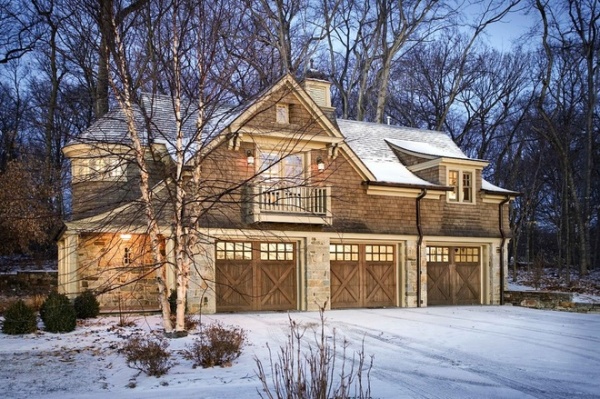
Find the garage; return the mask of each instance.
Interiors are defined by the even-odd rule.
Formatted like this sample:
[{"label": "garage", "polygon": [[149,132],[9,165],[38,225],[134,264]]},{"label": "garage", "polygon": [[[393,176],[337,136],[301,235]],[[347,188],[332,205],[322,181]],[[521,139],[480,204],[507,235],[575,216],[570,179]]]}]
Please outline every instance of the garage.
[{"label": "garage", "polygon": [[396,306],[396,258],[395,245],[347,244],[330,244],[331,307],[339,309],[344,308],[379,307]]},{"label": "garage", "polygon": [[480,247],[431,246],[427,246],[427,302],[428,306],[443,305],[468,305],[481,304],[481,274]]},{"label": "garage", "polygon": [[285,310],[293,310],[297,309],[296,247],[294,243],[270,242],[229,242],[221,241],[216,243],[216,284],[217,312],[240,311]]}]

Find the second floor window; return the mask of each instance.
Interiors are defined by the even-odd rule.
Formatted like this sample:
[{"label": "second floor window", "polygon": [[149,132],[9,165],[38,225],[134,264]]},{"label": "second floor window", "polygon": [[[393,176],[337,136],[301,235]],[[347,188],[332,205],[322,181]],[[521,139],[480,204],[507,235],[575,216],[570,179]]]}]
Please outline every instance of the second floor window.
[{"label": "second floor window", "polygon": [[448,170],[448,185],[452,187],[452,191],[448,192],[448,201],[453,202],[458,202],[473,203],[473,174],[472,172],[456,170]]},{"label": "second floor window", "polygon": [[73,173],[73,177],[77,180],[81,181],[116,180],[124,178],[125,166],[122,160],[117,157],[108,157],[104,157],[90,158],[74,160]]},{"label": "second floor window", "polygon": [[271,184],[279,184],[289,186],[297,186],[302,185],[305,179],[304,172],[304,154],[293,154],[281,155],[277,153],[262,152],[260,156],[260,170],[263,171],[261,175],[263,182]]}]

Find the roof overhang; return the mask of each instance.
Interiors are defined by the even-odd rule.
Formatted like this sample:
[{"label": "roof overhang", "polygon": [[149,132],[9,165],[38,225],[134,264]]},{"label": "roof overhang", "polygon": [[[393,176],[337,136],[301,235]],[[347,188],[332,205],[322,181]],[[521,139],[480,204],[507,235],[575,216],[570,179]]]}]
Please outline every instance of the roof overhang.
[{"label": "roof overhang", "polygon": [[439,157],[432,160],[410,166],[408,168],[411,172],[415,172],[436,167],[443,166],[467,167],[468,168],[483,169],[489,165],[488,161],[473,159],[458,158],[444,157]]},{"label": "roof overhang", "polygon": [[426,194],[424,198],[437,200],[448,191],[452,191],[453,187],[435,185],[427,186],[384,182],[370,181],[366,181],[362,183],[365,187],[366,185],[368,195],[376,195],[391,196],[411,198],[416,198],[426,190]]}]

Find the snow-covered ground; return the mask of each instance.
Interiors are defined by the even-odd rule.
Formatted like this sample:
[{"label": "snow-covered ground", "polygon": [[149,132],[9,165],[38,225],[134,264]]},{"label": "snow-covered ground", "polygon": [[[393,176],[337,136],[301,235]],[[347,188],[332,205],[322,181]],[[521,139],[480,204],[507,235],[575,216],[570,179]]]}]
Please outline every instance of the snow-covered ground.
[{"label": "snow-covered ground", "polygon": [[[600,398],[600,315],[537,310],[508,306],[446,307],[411,309],[371,309],[328,311],[325,315],[327,328],[348,339],[352,349],[359,349],[363,338],[366,355],[374,355],[371,383],[373,398]],[[179,352],[192,342],[194,335],[170,341],[170,349],[175,355],[177,365],[161,378],[149,377],[127,367],[118,349],[129,335],[137,331],[160,335],[160,319],[156,316],[136,317],[137,327],[117,328],[117,317],[103,317],[85,322],[72,333],[64,334],[41,333],[24,336],[8,336],[0,333],[0,398],[220,398],[258,398],[255,357],[268,362],[267,342],[274,349],[285,343],[289,316],[282,312],[204,316],[202,321],[219,320],[225,324],[240,326],[247,330],[249,341],[240,358],[227,368],[193,369],[191,361],[184,360]],[[319,314],[312,312],[294,312],[291,317],[307,326],[318,324]]]}]

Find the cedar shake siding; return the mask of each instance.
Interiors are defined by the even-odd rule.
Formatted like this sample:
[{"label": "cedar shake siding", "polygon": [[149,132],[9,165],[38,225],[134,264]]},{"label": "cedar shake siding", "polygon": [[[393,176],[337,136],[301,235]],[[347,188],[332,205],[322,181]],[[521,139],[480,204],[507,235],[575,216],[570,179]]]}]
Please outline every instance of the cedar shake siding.
[{"label": "cedar shake siding", "polygon": [[[446,133],[357,121],[336,120],[330,102],[329,83],[321,77],[309,77],[301,84],[288,74],[251,102],[235,109],[223,107],[218,118],[209,120],[207,131],[195,139],[186,160],[181,183],[189,185],[183,218],[185,227],[193,225],[190,252],[192,267],[187,301],[189,311],[318,310],[319,306],[338,308],[367,306],[404,307],[468,304],[498,304],[502,296],[509,238],[509,201],[519,194],[484,181],[482,173],[488,162],[467,157]],[[72,214],[59,238],[59,290],[73,297],[87,289],[99,294],[103,311],[157,309],[156,265],[152,264],[144,207],[139,186],[140,173],[134,162],[122,163],[122,173],[85,176],[96,155],[131,157],[124,114],[116,109],[87,128],[81,138],[66,145],[63,153],[73,162]],[[173,167],[174,118],[171,99],[159,96],[151,101],[152,126],[161,132],[141,144],[146,145],[153,205],[156,209],[161,253],[169,266],[161,270],[170,290],[176,286],[173,193],[173,181],[167,178]],[[194,112],[184,116],[188,137],[195,133]],[[200,165],[199,175],[191,176],[194,165]],[[143,118],[135,122],[145,126]]]}]

